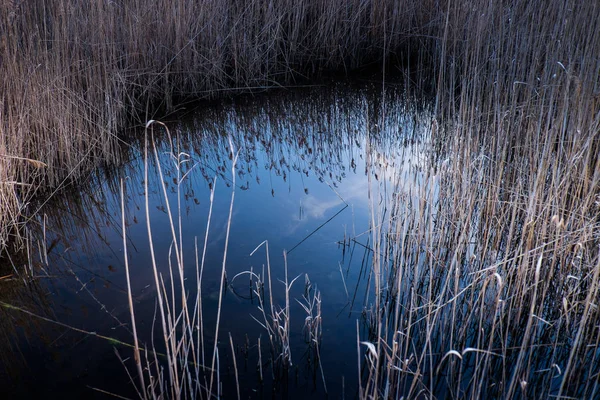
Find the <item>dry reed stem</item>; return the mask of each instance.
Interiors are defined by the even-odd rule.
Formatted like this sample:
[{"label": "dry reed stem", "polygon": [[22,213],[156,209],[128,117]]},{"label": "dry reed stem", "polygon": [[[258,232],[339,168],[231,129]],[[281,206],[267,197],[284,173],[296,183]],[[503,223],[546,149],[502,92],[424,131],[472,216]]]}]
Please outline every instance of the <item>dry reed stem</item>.
[{"label": "dry reed stem", "polygon": [[124,182],[122,178],[120,184],[121,206],[121,218],[123,243],[124,261],[126,273],[128,302],[132,327],[132,331],[134,342],[134,359],[138,372],[138,377],[140,385],[140,390],[144,399],[147,399],[146,387],[144,377],[142,362],[140,354],[136,323],[133,302],[129,269],[129,264],[127,248],[127,239],[125,213],[125,203]]}]

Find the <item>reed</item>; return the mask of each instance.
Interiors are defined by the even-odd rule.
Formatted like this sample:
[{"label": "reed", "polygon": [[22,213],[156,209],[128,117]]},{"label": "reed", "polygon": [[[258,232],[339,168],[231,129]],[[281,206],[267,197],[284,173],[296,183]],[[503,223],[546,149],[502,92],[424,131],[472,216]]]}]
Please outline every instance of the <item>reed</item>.
[{"label": "reed", "polygon": [[[140,398],[209,398],[220,395],[219,355],[217,345],[219,334],[219,318],[221,310],[221,296],[217,308],[218,317],[214,327],[216,331],[210,364],[206,364],[208,342],[204,335],[203,310],[201,284],[215,192],[211,191],[211,200],[202,257],[200,258],[198,245],[195,239],[195,295],[189,304],[189,292],[185,285],[185,273],[183,251],[181,189],[187,175],[182,169],[188,157],[180,148],[181,142],[172,137],[167,127],[161,122],[152,120],[147,123],[144,156],[144,179],[146,222],[156,297],[157,309],[150,334],[150,349],[144,348],[145,360],[141,359],[139,335],[136,331],[136,319],[129,280],[129,268],[127,275],[130,316],[134,343],[134,360],[137,371],[137,380],[127,371]],[[160,260],[154,249],[155,242],[149,208],[149,178],[150,148],[153,153],[156,169],[169,223],[171,245],[167,260]],[[174,164],[176,188],[176,204],[171,204],[161,162],[154,138],[155,124],[165,129],[170,149],[168,156]],[[128,267],[123,181],[121,181],[123,240],[125,263]],[[224,289],[227,247],[225,245],[221,278],[221,295]],[[155,344],[155,330],[162,336],[162,341]],[[231,204],[233,208],[234,195],[232,191]],[[164,270],[159,266],[167,264],[168,268]],[[231,224],[231,210],[227,225]],[[230,336],[230,343],[233,351],[233,341]],[[235,161],[232,166],[235,177]],[[235,369],[237,384],[237,365]],[[230,237],[227,231],[226,240]],[[163,273],[169,274],[164,278]]]},{"label": "reed", "polygon": [[[597,311],[594,301],[599,294],[600,256],[599,248],[600,212],[598,205],[600,177],[600,111],[598,102],[600,34],[596,20],[600,16],[598,6],[589,4],[495,2],[447,4],[437,80],[436,117],[431,127],[431,169],[419,173],[425,184],[415,196],[399,181],[394,189],[395,197],[384,205],[372,204],[373,294],[365,314],[370,329],[358,339],[366,344],[361,396],[367,398],[453,397],[458,398],[593,398],[599,394],[598,370]],[[378,173],[372,161],[369,174]]]}]

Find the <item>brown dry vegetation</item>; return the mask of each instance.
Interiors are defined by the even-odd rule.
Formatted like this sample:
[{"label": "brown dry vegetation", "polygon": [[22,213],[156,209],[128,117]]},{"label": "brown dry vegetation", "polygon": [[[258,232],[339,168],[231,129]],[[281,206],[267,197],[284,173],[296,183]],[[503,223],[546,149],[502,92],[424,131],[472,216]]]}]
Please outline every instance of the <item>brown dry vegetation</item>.
[{"label": "brown dry vegetation", "polygon": [[[16,1],[4,1],[0,7],[0,176],[3,200],[0,215],[0,226],[19,225],[23,214],[30,214],[26,204],[39,188],[39,176],[43,175],[45,187],[55,187],[66,179],[76,179],[82,172],[116,156],[116,137],[127,120],[140,121],[159,107],[171,107],[178,98],[214,96],[232,88],[257,88],[291,83],[294,77],[313,75],[321,69],[352,69],[376,59],[407,42],[408,34],[420,26],[428,27],[431,9],[398,3],[393,7],[382,1],[328,1],[301,2],[285,0],[244,2],[223,0],[203,1],[182,0],[174,1]],[[9,232],[2,228],[2,247],[6,244]]]},{"label": "brown dry vegetation", "polygon": [[348,70],[385,59],[405,60],[419,79],[407,82],[414,92],[426,81],[437,86],[436,121],[431,130],[438,170],[411,213],[402,195],[384,212],[373,211],[373,269],[375,297],[368,321],[372,324],[366,363],[368,372],[362,376],[361,398],[445,395],[458,398],[567,396],[587,398],[598,396],[600,371],[598,294],[600,290],[600,6],[592,1],[487,2],[322,0],[306,1],[100,1],[50,1],[4,2],[0,9],[0,219],[2,248],[31,211],[26,207],[31,197],[115,157],[118,131],[129,121],[143,120],[153,110],[190,97],[213,96],[233,88],[247,89],[287,84],[300,77],[310,77],[322,70]]},{"label": "brown dry vegetation", "polygon": [[[369,339],[377,351],[367,351],[369,371],[363,378],[362,397],[425,398],[436,396],[459,398],[596,398],[600,393],[599,311],[597,306],[600,290],[600,113],[598,98],[600,87],[600,9],[596,3],[543,2],[458,2],[450,5],[438,79],[437,120],[432,132],[440,157],[418,204],[407,202],[403,186],[398,185],[398,200],[391,205],[390,230],[373,229],[374,255],[373,269],[377,296],[369,315],[371,331]],[[381,226],[381,218],[374,216],[373,226]]]}]

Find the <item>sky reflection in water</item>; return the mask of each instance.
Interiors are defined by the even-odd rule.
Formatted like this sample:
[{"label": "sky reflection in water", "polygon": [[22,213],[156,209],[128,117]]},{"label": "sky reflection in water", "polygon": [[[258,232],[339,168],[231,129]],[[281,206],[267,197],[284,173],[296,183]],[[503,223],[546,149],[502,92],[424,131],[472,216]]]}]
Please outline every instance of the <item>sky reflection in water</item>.
[{"label": "sky reflection in water", "polygon": [[[402,101],[402,94],[391,86],[383,98],[380,86],[336,85],[239,99],[196,109],[174,122],[165,121],[170,130],[171,140],[155,125],[159,157],[172,212],[177,213],[177,161],[170,152],[182,154],[181,174],[188,173],[180,187],[183,243],[188,290],[195,293],[195,237],[202,247],[208,214],[210,187],[216,176],[213,212],[202,284],[207,346],[212,347],[219,282],[229,207],[233,185],[229,137],[239,155],[235,171],[235,196],[227,262],[227,278],[251,269],[260,273],[266,260],[264,248],[249,256],[262,241],[269,241],[275,304],[284,305],[283,251],[293,249],[288,256],[289,278],[301,276],[292,289],[291,298],[300,299],[305,289],[305,275],[322,294],[323,331],[321,357],[328,391],[333,397],[354,396],[357,382],[356,321],[370,301],[366,294],[369,255],[361,245],[368,246],[372,204],[379,208],[400,190],[410,194],[412,186],[419,185],[427,156],[420,151],[427,139],[428,113]],[[44,281],[41,296],[52,305],[45,312],[49,319],[131,343],[120,222],[119,178],[125,178],[128,248],[138,328],[142,341],[149,342],[156,305],[145,217],[143,151],[139,147],[126,150],[127,163],[116,171],[108,169],[79,193],[72,193],[47,207],[45,220],[50,262],[40,261],[38,274],[54,277]],[[32,329],[42,338],[20,346],[24,361],[10,387],[15,396],[28,396],[50,392],[60,396],[94,396],[88,386],[132,396],[132,389],[110,343],[56,326],[43,325]],[[251,316],[259,316],[256,299],[250,300],[248,275],[239,276],[225,295],[220,328],[222,365],[228,365],[230,354],[227,337],[230,331],[236,346],[250,346],[246,361],[239,360],[243,397],[261,397],[261,388],[256,376],[257,338],[267,333]],[[303,329],[305,313],[294,301],[291,311],[292,358],[294,365],[287,389],[278,385],[277,394],[297,399],[324,392],[321,377],[307,361]],[[152,159],[149,183],[152,230],[159,267],[168,286],[168,256],[172,238],[165,200],[160,187],[156,164]],[[226,395],[236,388],[232,372],[225,367],[221,375]],[[262,389],[263,397],[270,397],[272,382],[266,381]],[[351,247],[343,250],[338,242],[355,238]],[[118,349],[124,358],[130,356],[130,349]],[[12,379],[7,372],[0,376],[2,381]],[[30,380],[38,383],[35,388],[26,384]]]}]

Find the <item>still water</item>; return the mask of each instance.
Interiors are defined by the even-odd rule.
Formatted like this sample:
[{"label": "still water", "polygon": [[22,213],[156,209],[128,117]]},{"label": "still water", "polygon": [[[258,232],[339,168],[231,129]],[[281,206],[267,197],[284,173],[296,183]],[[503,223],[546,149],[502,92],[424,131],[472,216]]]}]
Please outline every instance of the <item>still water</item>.
[{"label": "still water", "polygon": [[[212,355],[219,300],[222,294],[218,341],[221,389],[225,398],[236,398],[236,379],[231,355],[235,354],[242,398],[303,398],[328,395],[332,398],[357,398],[358,373],[357,324],[364,337],[363,311],[372,306],[370,229],[392,194],[400,189],[406,194],[417,193],[427,169],[428,155],[424,151],[431,119],[426,106],[406,101],[403,91],[393,85],[339,84],[290,90],[208,104],[182,111],[176,118],[162,120],[168,130],[155,123],[145,132],[154,138],[156,157],[149,144],[147,183],[144,176],[144,129],[137,133],[137,139],[123,146],[122,166],[102,169],[76,189],[71,188],[46,204],[38,222],[42,239],[32,251],[34,282],[6,291],[2,300],[31,313],[4,311],[0,382],[11,398],[109,398],[107,392],[134,399],[137,395],[126,368],[137,382],[132,349],[121,343],[133,344],[127,289],[122,232],[120,184],[123,180],[128,260],[138,336],[143,347],[161,341],[145,203],[146,190],[156,265],[167,293],[173,293],[172,304],[181,304],[179,277],[170,273],[169,264],[176,270],[172,228],[181,244],[186,290],[191,307],[197,292],[195,259],[202,256],[212,196],[212,209],[201,286],[204,342]],[[267,262],[265,240],[268,244],[273,302],[279,310],[286,305],[285,265],[289,282],[298,277],[289,290],[289,353],[291,364],[284,378],[274,367],[256,288],[256,276],[266,277]],[[306,329],[307,313],[303,305],[320,292],[319,312],[320,330],[318,359]],[[221,275],[233,194],[224,289],[220,291]],[[259,358],[258,340],[263,346]]]}]

